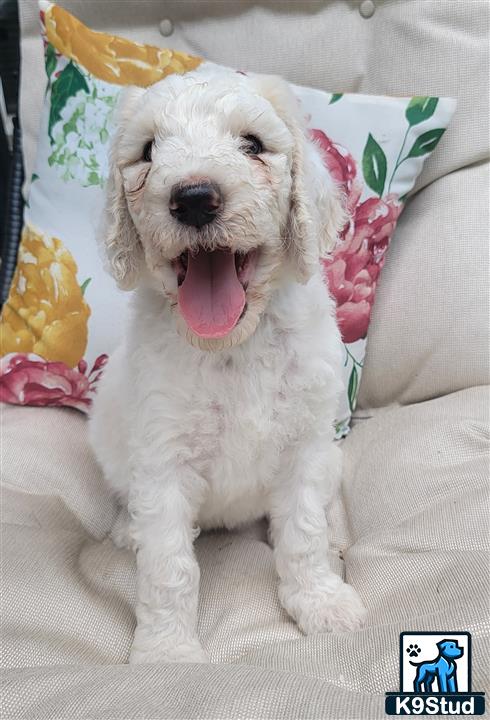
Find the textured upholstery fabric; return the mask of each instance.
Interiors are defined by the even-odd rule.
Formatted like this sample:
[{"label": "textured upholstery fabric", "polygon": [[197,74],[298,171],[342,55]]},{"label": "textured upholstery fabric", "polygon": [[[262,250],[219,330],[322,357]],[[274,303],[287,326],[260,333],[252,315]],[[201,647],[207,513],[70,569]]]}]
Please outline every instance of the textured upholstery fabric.
[{"label": "textured upholstery fabric", "polygon": [[[135,569],[132,554],[116,550],[106,535],[117,513],[86,445],[86,420],[74,411],[9,407],[2,410],[2,513],[4,716],[15,718],[353,718],[384,718],[383,692],[398,688],[398,634],[403,630],[469,630],[473,635],[473,688],[489,691],[488,481],[489,473],[488,313],[488,3],[484,0],[377,0],[373,18],[361,18],[358,0],[223,3],[200,0],[134,3],[81,1],[61,3],[91,26],[197,54],[238,67],[282,74],[293,81],[326,89],[404,95],[429,94],[456,96],[459,106],[452,125],[425,169],[397,229],[378,291],[358,412],[351,435],[344,441],[345,467],[342,503],[331,509],[332,562],[357,587],[369,610],[367,628],[355,634],[304,638],[278,605],[272,556],[263,523],[232,533],[210,533],[198,538],[197,551],[202,570],[198,631],[214,663],[207,666],[125,667],[134,625]],[[22,0],[22,116],[28,173],[31,167],[41,96],[42,51],[37,36],[37,9],[33,0]],[[157,23],[169,17],[176,26],[172,37],[161,38]]]},{"label": "textured upholstery fabric", "polygon": [[2,663],[6,668],[5,711],[8,717],[116,718],[121,717],[383,717],[383,692],[397,688],[398,635],[403,629],[468,629],[474,636],[474,688],[484,689],[488,638],[488,396],[479,387],[413,406],[374,410],[358,422],[345,443],[344,503],[331,509],[332,562],[359,590],[369,610],[367,625],[361,633],[304,638],[278,605],[272,553],[263,523],[232,533],[204,533],[196,542],[201,571],[199,633],[214,664],[207,667],[130,668],[119,666],[127,660],[134,624],[135,563],[131,552],[117,550],[105,535],[114,521],[115,509],[86,445],[86,419],[72,410],[4,408],[4,523],[3,537],[4,597]]},{"label": "textured upholstery fabric", "polygon": [[488,162],[468,165],[439,178],[410,200],[400,219],[391,244],[374,304],[359,401],[360,407],[381,406],[396,402],[404,404],[423,401],[468,387],[488,384],[489,378],[489,254]]}]

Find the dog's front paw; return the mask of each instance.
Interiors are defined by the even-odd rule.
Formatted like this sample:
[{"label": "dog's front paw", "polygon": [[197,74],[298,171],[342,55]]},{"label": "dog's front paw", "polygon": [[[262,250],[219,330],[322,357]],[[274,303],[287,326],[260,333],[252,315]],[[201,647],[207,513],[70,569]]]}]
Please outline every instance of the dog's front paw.
[{"label": "dog's front paw", "polygon": [[156,644],[146,647],[135,639],[131,651],[129,659],[129,664],[153,664],[176,663],[208,663],[209,659],[197,640],[190,640],[185,642],[179,641],[171,642],[171,639],[167,639],[164,643]]},{"label": "dog's front paw", "polygon": [[331,631],[337,632],[354,631],[361,628],[365,619],[366,611],[359,596],[352,586],[342,582],[335,592],[327,592],[314,588],[310,589],[293,587],[287,584],[280,584],[279,589],[279,597],[284,608],[296,621],[301,630],[307,635]]}]

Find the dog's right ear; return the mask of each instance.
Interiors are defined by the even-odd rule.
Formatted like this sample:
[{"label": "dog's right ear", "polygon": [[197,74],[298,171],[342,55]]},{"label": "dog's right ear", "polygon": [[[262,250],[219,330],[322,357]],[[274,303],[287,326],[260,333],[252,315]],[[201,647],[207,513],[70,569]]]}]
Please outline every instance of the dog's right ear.
[{"label": "dog's right ear", "polygon": [[143,249],[135,226],[129,211],[123,185],[123,179],[120,166],[121,160],[121,143],[123,139],[126,124],[134,109],[135,104],[144,92],[143,88],[135,87],[129,87],[122,90],[116,112],[116,121],[117,129],[111,145],[109,157],[109,175],[106,187],[106,200],[103,218],[101,236],[107,268],[121,289],[130,290],[135,287],[143,262]]}]

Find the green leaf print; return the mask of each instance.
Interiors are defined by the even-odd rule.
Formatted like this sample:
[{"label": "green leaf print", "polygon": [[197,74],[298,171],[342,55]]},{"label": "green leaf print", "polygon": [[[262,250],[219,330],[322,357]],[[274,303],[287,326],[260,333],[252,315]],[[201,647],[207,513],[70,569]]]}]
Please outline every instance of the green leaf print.
[{"label": "green leaf print", "polygon": [[428,97],[416,96],[411,99],[406,109],[405,114],[407,120],[410,126],[416,125],[424,121],[432,116],[438,104],[438,97]]},{"label": "green leaf print", "polygon": [[69,98],[74,97],[81,89],[88,94],[89,88],[84,77],[71,60],[66,66],[52,85],[51,92],[51,102],[48,126],[48,131],[52,144],[53,142],[52,131],[53,127],[61,118],[61,113]]},{"label": "green leaf print", "polygon": [[91,278],[87,278],[82,284],[80,287],[82,293],[82,297],[84,295],[87,288],[91,281]]},{"label": "green leaf print", "polygon": [[343,97],[343,93],[339,93],[341,94],[332,94],[329,104],[333,104],[337,102]]},{"label": "green leaf print", "polygon": [[445,131],[444,127],[436,129],[430,130],[424,133],[417,138],[406,158],[413,157],[418,157],[424,155],[433,151],[437,145]]},{"label": "green leaf print", "polygon": [[94,186],[101,185],[101,179],[97,173],[95,171],[91,170],[88,175],[87,180],[87,185],[90,186]]},{"label": "green leaf print", "polygon": [[387,168],[387,161],[384,152],[380,146],[370,133],[363,152],[362,163],[363,172],[366,183],[369,187],[381,197],[383,193],[386,178]]},{"label": "green leaf print", "polygon": [[357,394],[359,382],[359,377],[356,365],[354,363],[349,380],[348,387],[348,398],[350,411],[354,412],[356,406]]},{"label": "green leaf print", "polygon": [[345,418],[335,423],[335,439],[340,439],[346,436],[349,432],[349,418]]},{"label": "green leaf print", "polygon": [[48,80],[48,87],[50,82],[52,74],[56,67],[57,62],[56,59],[56,55],[54,47],[48,42],[45,53],[45,68]]}]

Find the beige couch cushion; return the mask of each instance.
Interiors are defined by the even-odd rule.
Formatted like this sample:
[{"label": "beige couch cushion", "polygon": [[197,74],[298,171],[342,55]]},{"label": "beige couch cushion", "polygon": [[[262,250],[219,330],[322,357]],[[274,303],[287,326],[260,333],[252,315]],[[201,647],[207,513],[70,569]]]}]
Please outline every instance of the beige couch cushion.
[{"label": "beige couch cushion", "polygon": [[86,419],[74,411],[9,407],[4,412],[4,524],[2,540],[4,572],[3,660],[9,685],[6,695],[7,717],[134,717],[137,708],[142,717],[236,717],[243,701],[247,717],[383,717],[383,692],[398,689],[398,635],[402,630],[447,629],[471,631],[474,639],[474,689],[485,689],[488,586],[488,396],[477,388],[408,407],[376,410],[358,424],[345,442],[344,503],[332,509],[332,563],[359,591],[369,611],[366,629],[354,634],[330,634],[306,639],[278,605],[272,552],[262,523],[238,532],[202,534],[196,544],[201,570],[199,633],[214,664],[206,668],[130,669],[116,666],[126,662],[134,628],[135,562],[131,552],[117,550],[105,535],[116,515],[86,441]]},{"label": "beige couch cushion", "polygon": [[465,388],[486,385],[489,380],[489,230],[488,162],[461,168],[435,181],[412,199],[401,216],[391,244],[378,288],[369,331],[366,360],[362,380],[359,401],[359,407],[378,407],[397,402],[403,404],[423,401]]}]

